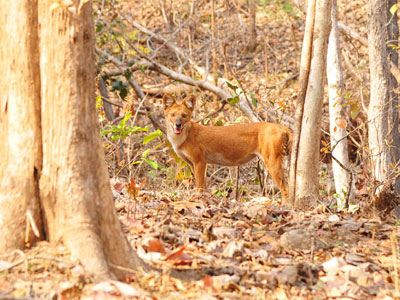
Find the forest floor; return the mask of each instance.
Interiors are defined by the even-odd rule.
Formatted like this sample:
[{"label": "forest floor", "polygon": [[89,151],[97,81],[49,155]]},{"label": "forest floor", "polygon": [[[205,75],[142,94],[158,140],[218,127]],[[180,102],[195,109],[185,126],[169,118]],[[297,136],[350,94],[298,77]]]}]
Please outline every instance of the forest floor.
[{"label": "forest floor", "polygon": [[[209,166],[210,194],[199,195],[192,193],[193,182],[188,171],[178,172],[175,161],[163,143],[165,137],[158,137],[149,143],[142,144],[149,132],[138,132],[122,141],[125,161],[117,157],[119,141],[113,141],[105,134],[104,141],[116,209],[128,239],[141,258],[157,270],[147,272],[128,270],[132,275],[124,282],[111,281],[95,282],[93,274],[88,274],[80,263],[72,260],[68,251],[61,245],[53,246],[44,241],[24,251],[16,251],[0,257],[0,299],[259,299],[400,299],[399,246],[400,211],[396,195],[385,200],[386,211],[376,209],[369,194],[368,173],[362,159],[366,133],[361,129],[352,133],[351,157],[356,176],[356,198],[346,210],[339,211],[335,208],[332,178],[329,159],[321,160],[321,201],[315,209],[308,211],[295,210],[282,204],[272,185],[267,186],[267,197],[261,197],[256,161],[240,169],[240,199],[234,200],[234,169]],[[219,49],[219,74],[237,82],[258,101],[258,111],[275,110],[292,116],[297,92],[296,84],[304,26],[304,14],[289,1],[267,0],[258,2],[257,15],[258,46],[253,54],[245,50],[249,18],[246,1],[216,1],[218,36],[223,42],[227,55],[223,59]],[[131,12],[132,17],[144,26],[162,34],[192,54],[191,59],[204,67],[206,58],[210,58],[210,1],[195,1],[197,9],[191,22],[185,22],[190,10],[191,1],[173,1],[175,28],[169,32],[157,5],[150,1],[128,1],[123,10]],[[345,87],[349,100],[360,102],[360,110],[348,126],[358,127],[365,121],[364,100],[369,98],[367,48],[344,33],[342,37],[345,74]],[[116,56],[128,59],[131,52],[121,38],[129,36],[145,45],[146,35],[123,26],[114,9],[105,9],[96,12],[97,45]],[[240,111],[228,105],[218,112],[222,104],[210,93],[198,90],[200,97],[194,118],[217,125],[247,121]],[[161,96],[167,87],[171,89],[171,80],[155,72],[144,70],[133,74],[149,98],[153,116],[162,122]],[[339,18],[366,38],[366,0],[339,1]],[[107,82],[111,100],[124,104],[125,109],[115,110],[116,117],[123,117],[126,112],[125,100],[120,100],[124,77]],[[175,70],[179,67],[175,53],[160,49],[156,59]],[[132,126],[152,126],[144,114],[136,114]],[[108,124],[100,103],[98,107],[102,129]],[[133,98],[134,111],[139,111],[140,103],[130,90],[126,98]],[[323,127],[327,130],[327,102],[324,102]],[[133,177],[136,189],[134,197],[127,190]],[[172,90],[180,88],[178,83],[172,82]],[[107,70],[112,70],[112,65],[100,65]],[[103,2],[95,1],[98,10]],[[158,47],[148,40],[153,50]],[[181,176],[176,186],[176,173]],[[188,74],[194,70],[183,69]]]},{"label": "forest floor", "polygon": [[93,277],[86,273],[80,263],[71,260],[68,252],[61,246],[53,247],[43,242],[24,252],[19,251],[0,257],[0,299],[395,299],[399,299],[397,238],[399,225],[396,216],[377,214],[373,209],[354,207],[352,212],[346,211],[335,213],[322,206],[308,212],[294,211],[269,198],[254,198],[246,202],[232,199],[221,199],[214,196],[193,196],[189,193],[182,193],[174,197],[164,192],[141,190],[135,202],[122,185],[115,183],[116,206],[127,237],[142,259],[159,270],[149,272],[133,271],[125,283],[113,281],[93,282]]}]

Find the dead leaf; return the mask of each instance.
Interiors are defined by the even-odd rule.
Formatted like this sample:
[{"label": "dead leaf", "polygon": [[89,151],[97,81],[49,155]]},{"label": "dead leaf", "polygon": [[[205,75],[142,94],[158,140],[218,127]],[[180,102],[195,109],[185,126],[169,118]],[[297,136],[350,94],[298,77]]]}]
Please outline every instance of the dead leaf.
[{"label": "dead leaf", "polygon": [[337,119],[336,117],[335,123],[338,127],[344,129],[342,128],[346,128],[347,124],[347,123],[346,119],[342,117],[338,117]]},{"label": "dead leaf", "polygon": [[135,219],[128,216],[126,218],[126,222],[129,227],[130,231],[133,232],[143,232],[144,228],[144,227],[141,220]]},{"label": "dead leaf", "polygon": [[113,187],[114,187],[115,190],[119,193],[121,193],[123,190],[127,185],[126,183],[122,183],[118,182],[116,183],[115,183]]},{"label": "dead leaf", "polygon": [[162,242],[157,238],[151,237],[153,238],[149,238],[143,241],[143,247],[146,251],[151,252],[156,252],[160,253],[164,255],[166,254],[166,251]]},{"label": "dead leaf", "polygon": [[173,264],[176,265],[187,265],[192,263],[193,259],[190,255],[184,253],[185,248],[186,250],[186,245],[184,245],[169,254],[164,260],[167,261],[173,261]]},{"label": "dead leaf", "polygon": [[97,284],[91,288],[92,294],[104,293],[112,295],[115,295],[129,297],[142,297],[145,295],[143,291],[139,290],[136,289],[129,285],[128,284],[117,281],[104,281]]}]

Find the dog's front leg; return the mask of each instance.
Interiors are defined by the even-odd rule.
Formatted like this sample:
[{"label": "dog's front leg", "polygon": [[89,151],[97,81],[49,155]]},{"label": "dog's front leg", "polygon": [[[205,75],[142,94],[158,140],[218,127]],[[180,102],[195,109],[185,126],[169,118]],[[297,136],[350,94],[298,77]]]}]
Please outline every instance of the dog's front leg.
[{"label": "dog's front leg", "polygon": [[199,161],[194,164],[194,172],[196,184],[196,189],[200,191],[204,191],[206,189],[205,178],[206,162],[204,161]]}]

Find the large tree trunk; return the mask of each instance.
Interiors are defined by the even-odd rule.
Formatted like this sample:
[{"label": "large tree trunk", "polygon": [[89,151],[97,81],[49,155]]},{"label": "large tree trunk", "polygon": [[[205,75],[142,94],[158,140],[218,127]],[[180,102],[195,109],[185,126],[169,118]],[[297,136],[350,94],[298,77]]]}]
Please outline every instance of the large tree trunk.
[{"label": "large tree trunk", "polygon": [[308,83],[301,128],[298,153],[297,168],[296,167],[295,206],[305,208],[315,206],[316,202],[319,198],[319,164],[321,115],[322,111],[322,103],[324,92],[324,80],[325,76],[327,47],[330,29],[331,0],[317,0],[316,5],[315,21],[313,37],[313,47],[310,72]]},{"label": "large tree trunk", "polygon": [[[9,22],[21,24],[32,18],[37,23],[40,19],[40,27],[32,26],[31,28],[40,28],[40,43],[38,44],[37,34],[24,33],[22,29],[30,28],[22,26],[21,32],[31,46],[26,53],[15,53],[16,46],[10,42],[3,45],[3,54],[17,62],[9,74],[16,77],[15,88],[19,94],[11,88],[6,90],[5,96],[6,102],[1,105],[1,121],[7,120],[8,132],[26,122],[31,125],[33,133],[19,129],[8,135],[2,132],[3,143],[10,146],[0,148],[0,155],[5,158],[4,166],[18,162],[23,166],[25,156],[29,165],[14,173],[12,184],[8,189],[12,192],[1,193],[1,202],[10,204],[0,207],[0,216],[11,214],[18,220],[24,220],[30,196],[39,196],[43,224],[40,228],[50,242],[55,243],[62,241],[70,250],[73,257],[79,259],[89,272],[94,273],[98,278],[123,277],[124,274],[112,266],[116,265],[133,268],[144,265],[131,248],[123,233],[114,208],[107,170],[99,133],[95,108],[94,85],[94,34],[91,2],[74,1],[71,7],[60,6],[55,8],[52,1],[39,0],[37,5],[30,0],[13,1],[12,5],[4,6],[8,1],[3,0],[1,14],[10,16]],[[5,252],[12,248],[21,248],[22,243],[11,238],[25,229],[23,223],[20,228],[7,229],[3,226],[0,227],[0,236],[2,240],[11,241],[6,248],[0,243],[0,252]],[[18,104],[22,104],[33,109],[25,114],[26,118],[21,120],[19,115],[15,115]],[[21,71],[40,65],[40,76],[38,72],[29,76],[21,76]],[[26,12],[25,19],[17,18],[14,11],[25,7],[31,7]],[[13,149],[12,156],[10,147],[18,140],[25,141],[29,151],[20,146]],[[15,193],[23,185],[33,186],[25,193]],[[42,157],[40,162],[40,146],[36,146],[32,140],[41,143]],[[2,65],[3,71],[8,64],[6,60]],[[31,150],[38,148],[38,155]],[[40,64],[39,59],[36,53],[40,53]],[[40,86],[40,93],[36,90]],[[14,35],[15,31],[9,30]]]},{"label": "large tree trunk", "polygon": [[29,210],[37,225],[40,226],[38,189],[37,182],[41,167],[41,158],[40,106],[39,98],[40,92],[37,21],[37,0],[18,1],[0,0],[0,40],[4,42],[0,48],[0,73],[1,83],[0,110],[0,199],[0,252],[6,252],[16,248],[23,248],[25,241],[26,215]]},{"label": "large tree trunk", "polygon": [[[330,134],[331,144],[333,148],[332,155],[334,158],[332,161],[332,166],[336,192],[338,196],[337,201],[338,206],[343,208],[349,191],[350,177],[350,164],[348,154],[348,150],[346,124],[348,120],[347,115],[348,108],[345,104],[345,100],[343,96],[344,90],[342,64],[340,54],[340,48],[339,35],[337,21],[337,1],[333,0],[332,9],[332,27],[329,39],[327,61],[327,74],[328,84],[329,104]],[[340,165],[341,163],[347,170]]]},{"label": "large tree trunk", "polygon": [[[388,59],[388,53],[391,53],[391,58],[397,66],[397,55],[393,55],[387,47],[388,41],[392,44],[393,40],[397,44],[398,35],[397,18],[390,15],[389,12],[390,6],[394,2],[387,0],[370,0],[369,7],[370,24],[369,25],[369,50],[371,87],[370,102],[368,112],[369,147],[371,156],[373,175],[378,182],[384,183],[388,182],[393,174],[393,168],[399,160],[399,133],[398,129],[399,125],[398,98],[394,91],[395,85],[395,81],[390,72],[390,63]],[[398,192],[400,183],[398,180],[395,185]],[[391,18],[388,28],[386,25]]]}]

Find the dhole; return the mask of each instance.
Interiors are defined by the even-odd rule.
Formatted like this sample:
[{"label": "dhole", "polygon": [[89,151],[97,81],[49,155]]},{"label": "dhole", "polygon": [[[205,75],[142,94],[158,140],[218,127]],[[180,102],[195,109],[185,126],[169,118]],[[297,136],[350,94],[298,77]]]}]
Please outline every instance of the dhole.
[{"label": "dhole", "polygon": [[273,179],[281,191],[283,202],[288,198],[288,186],[284,179],[282,165],[284,157],[290,151],[292,140],[292,133],[290,129],[282,125],[264,122],[226,126],[205,126],[192,122],[191,118],[196,99],[194,95],[189,95],[183,101],[177,102],[173,96],[166,94],[163,98],[163,104],[166,121],[168,138],[178,156],[189,164],[194,172],[197,189],[206,189],[205,178],[206,164],[211,163],[226,166],[236,166],[244,164],[256,157],[261,158]]}]

